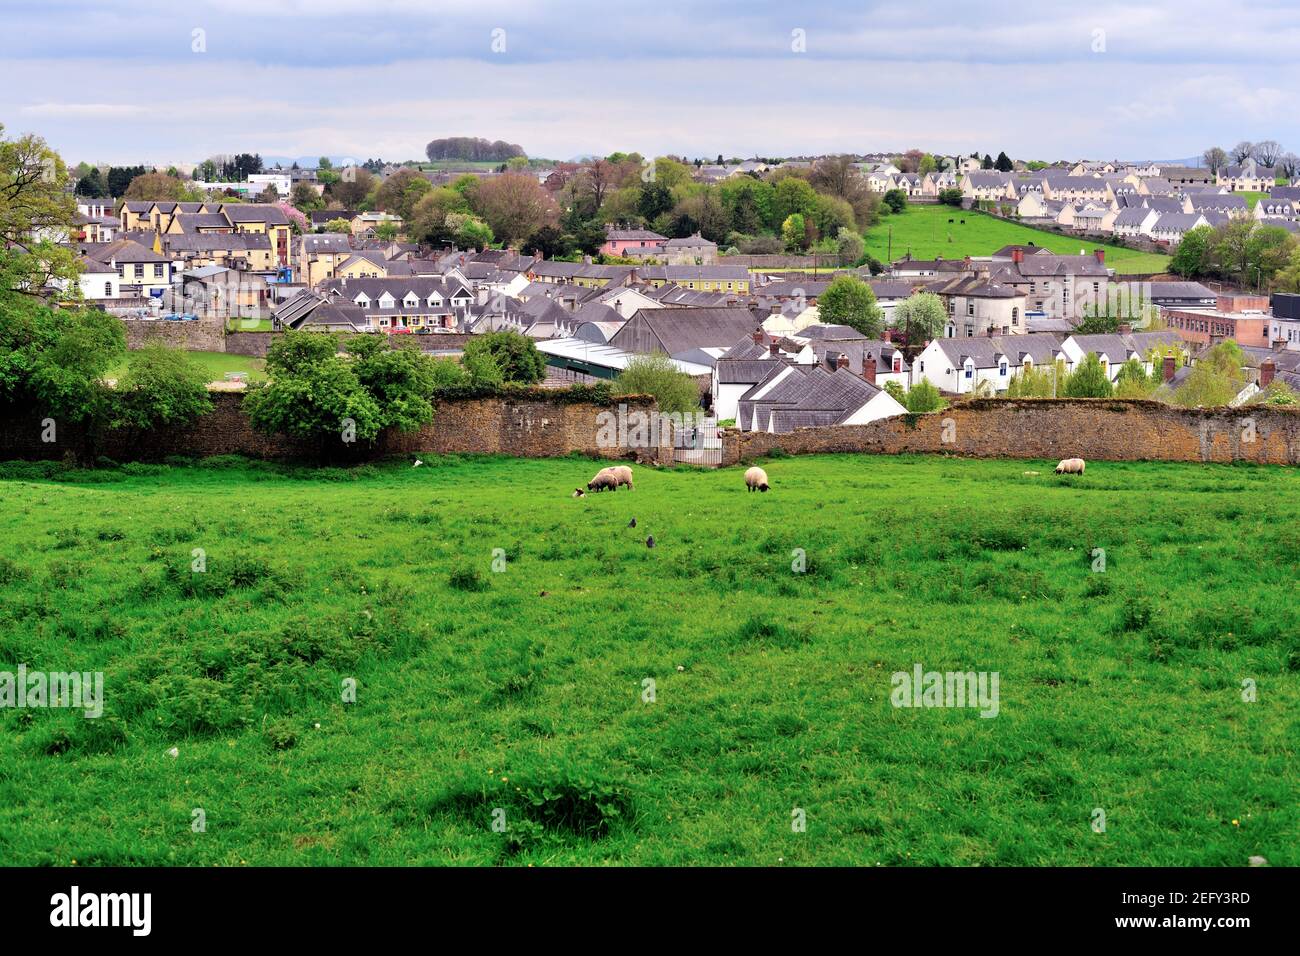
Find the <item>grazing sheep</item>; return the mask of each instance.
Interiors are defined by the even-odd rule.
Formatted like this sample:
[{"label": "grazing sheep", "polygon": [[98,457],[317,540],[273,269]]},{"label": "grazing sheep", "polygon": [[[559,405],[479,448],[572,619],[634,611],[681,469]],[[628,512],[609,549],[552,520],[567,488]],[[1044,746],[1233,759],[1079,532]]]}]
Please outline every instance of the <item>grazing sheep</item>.
[{"label": "grazing sheep", "polygon": [[1056,474],[1084,474],[1085,468],[1085,461],[1080,458],[1068,458],[1060,461],[1054,470]]},{"label": "grazing sheep", "polygon": [[769,488],[768,477],[764,469],[756,466],[748,469],[745,474],[745,481],[749,491],[757,490],[761,492],[766,492]]},{"label": "grazing sheep", "polygon": [[602,469],[587,483],[587,491],[596,492],[604,490],[616,490],[618,486],[616,477],[609,473],[609,469]]},{"label": "grazing sheep", "polygon": [[607,470],[614,475],[619,486],[626,484],[629,490],[634,490],[633,479],[633,474],[631,468],[627,466],[613,466]]}]

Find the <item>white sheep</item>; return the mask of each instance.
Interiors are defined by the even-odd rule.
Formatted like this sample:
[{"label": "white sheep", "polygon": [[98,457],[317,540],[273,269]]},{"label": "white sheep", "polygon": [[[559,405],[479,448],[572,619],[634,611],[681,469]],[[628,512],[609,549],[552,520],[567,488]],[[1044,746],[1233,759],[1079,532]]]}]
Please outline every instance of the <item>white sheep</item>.
[{"label": "white sheep", "polygon": [[761,492],[766,492],[769,488],[769,484],[768,477],[764,469],[756,466],[748,469],[745,474],[745,481],[749,491],[757,490]]},{"label": "white sheep", "polygon": [[1085,468],[1085,461],[1080,458],[1070,458],[1061,460],[1054,470],[1056,474],[1084,474]]},{"label": "white sheep", "polygon": [[618,486],[618,481],[610,468],[605,468],[597,472],[595,476],[588,482],[587,487],[588,491],[596,492],[604,490],[616,490]]},{"label": "white sheep", "polygon": [[633,475],[631,468],[627,466],[614,466],[608,469],[608,470],[615,478],[619,486],[626,484],[629,490],[634,490]]}]

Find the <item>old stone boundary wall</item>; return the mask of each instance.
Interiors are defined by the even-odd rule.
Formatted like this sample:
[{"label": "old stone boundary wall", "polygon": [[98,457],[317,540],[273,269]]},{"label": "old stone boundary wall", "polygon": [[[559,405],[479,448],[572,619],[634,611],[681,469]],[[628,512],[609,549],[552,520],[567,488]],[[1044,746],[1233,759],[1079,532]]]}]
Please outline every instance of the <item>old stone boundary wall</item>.
[{"label": "old stone boundary wall", "polygon": [[126,332],[128,350],[137,350],[149,345],[159,345],[192,351],[206,351],[221,352],[226,350],[223,321],[207,319],[185,321],[122,319]]},{"label": "old stone boundary wall", "polygon": [[[1190,411],[1144,400],[1082,399],[982,399],[963,403],[938,413],[880,420],[866,425],[811,428],[780,435],[727,431],[723,436],[722,465],[732,465],[780,450],[789,454],[844,453],[892,454],[933,453],[963,456],[1048,459],[1080,457],[1091,460],[1213,462],[1244,461],[1288,465],[1300,464],[1300,409],[1273,407]],[[413,434],[385,433],[373,444],[324,449],[329,457],[347,461],[370,460],[390,455],[423,453],[502,454],[523,457],[552,457],[575,453],[669,463],[672,449],[608,447],[601,442],[602,412],[618,414],[618,407],[571,401],[540,391],[524,397],[460,399],[438,402],[433,423]],[[75,426],[56,423],[57,441],[45,443],[40,413],[0,418],[0,460],[104,456],[117,461],[156,461],[171,455],[201,457],[232,454],[265,459],[320,459],[323,449],[282,436],[268,436],[254,430],[241,409],[242,394],[213,392],[214,410],[186,429],[111,433],[92,446]],[[650,399],[621,399],[632,410],[651,410]]]},{"label": "old stone boundary wall", "polygon": [[789,454],[848,452],[885,454],[936,453],[966,456],[1047,459],[1081,457],[1087,460],[1213,462],[1245,461],[1292,465],[1300,463],[1300,409],[1275,407],[1199,410],[1180,409],[1149,400],[1082,399],[983,399],[966,402],[937,413],[879,420],[865,425],[806,428],[785,434],[746,433],[730,430],[724,434],[722,464],[728,465],[763,456],[778,448]]},{"label": "old stone boundary wall", "polygon": [[[542,395],[523,399],[508,398],[461,399],[437,403],[433,423],[414,433],[385,432],[372,446],[332,446],[323,450],[326,455],[344,461],[364,461],[400,454],[425,453],[504,454],[522,457],[551,457],[579,453],[616,459],[637,453],[619,448],[603,448],[599,440],[602,412],[618,413],[618,409]],[[41,414],[0,419],[0,460],[58,460],[71,455],[81,459],[103,456],[118,461],[156,461],[172,455],[193,456],[237,455],[265,459],[320,459],[323,449],[283,436],[268,436],[254,430],[241,408],[242,394],[213,392],[213,411],[186,428],[145,432],[114,432],[90,446],[82,430],[55,422],[56,442],[44,442]],[[620,400],[631,409],[652,408],[648,399],[631,397]]]}]

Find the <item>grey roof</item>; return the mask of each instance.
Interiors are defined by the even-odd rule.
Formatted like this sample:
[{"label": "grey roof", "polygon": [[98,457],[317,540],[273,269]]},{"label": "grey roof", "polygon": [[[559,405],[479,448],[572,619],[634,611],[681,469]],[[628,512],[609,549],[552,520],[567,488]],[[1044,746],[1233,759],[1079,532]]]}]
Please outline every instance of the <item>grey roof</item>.
[{"label": "grey roof", "polygon": [[1030,356],[1036,364],[1052,364],[1065,336],[1050,332],[1015,335],[936,339],[940,348],[957,369],[964,365],[967,358],[972,359],[976,368],[997,368],[1000,359],[1005,358],[1012,364],[1023,364],[1024,355]]},{"label": "grey roof", "polygon": [[1203,300],[1207,299],[1213,302],[1217,300],[1216,293],[1201,283],[1188,281],[1151,281],[1150,286],[1150,295],[1152,300],[1158,303],[1162,300],[1171,301]]},{"label": "grey roof", "polygon": [[628,326],[638,319],[648,327],[659,341],[665,352],[672,355],[695,348],[727,348],[754,330],[758,323],[747,308],[657,308],[639,310],[611,341],[612,345],[623,348],[620,338],[632,339],[628,332]]},{"label": "grey roof", "polygon": [[1152,209],[1144,207],[1131,207],[1122,209],[1116,217],[1114,223],[1115,227],[1127,226],[1140,227],[1154,214],[1158,220],[1158,214]]}]

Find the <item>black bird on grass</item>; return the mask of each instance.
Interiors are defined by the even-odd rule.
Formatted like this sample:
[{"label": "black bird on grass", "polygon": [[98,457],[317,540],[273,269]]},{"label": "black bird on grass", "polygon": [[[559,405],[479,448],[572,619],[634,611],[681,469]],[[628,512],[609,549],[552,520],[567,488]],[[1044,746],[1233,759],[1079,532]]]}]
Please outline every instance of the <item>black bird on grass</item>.
[{"label": "black bird on grass", "polygon": [[646,541],[646,546],[651,549],[655,547],[655,540],[653,535],[650,535]]},{"label": "black bird on grass", "polygon": [[635,528],[637,524],[635,517],[633,517],[630,521],[627,527],[631,528]]}]

